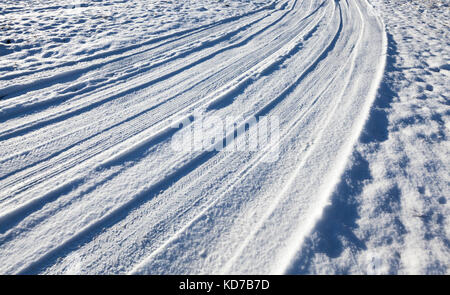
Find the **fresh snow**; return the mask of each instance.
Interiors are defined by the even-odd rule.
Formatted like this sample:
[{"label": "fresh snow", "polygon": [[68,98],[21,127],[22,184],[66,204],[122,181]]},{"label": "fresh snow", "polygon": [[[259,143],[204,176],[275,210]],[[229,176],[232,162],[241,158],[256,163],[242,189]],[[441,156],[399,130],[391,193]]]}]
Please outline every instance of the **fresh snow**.
[{"label": "fresh snow", "polygon": [[[200,0],[153,0],[73,1],[5,0],[0,3],[0,247],[0,274],[443,274],[449,274],[450,256],[449,184],[450,76],[449,1],[363,0]],[[271,136],[254,148],[235,149],[243,142],[251,142],[251,132],[257,130],[259,140],[265,129]],[[215,123],[224,121],[233,128],[217,129]]]}]

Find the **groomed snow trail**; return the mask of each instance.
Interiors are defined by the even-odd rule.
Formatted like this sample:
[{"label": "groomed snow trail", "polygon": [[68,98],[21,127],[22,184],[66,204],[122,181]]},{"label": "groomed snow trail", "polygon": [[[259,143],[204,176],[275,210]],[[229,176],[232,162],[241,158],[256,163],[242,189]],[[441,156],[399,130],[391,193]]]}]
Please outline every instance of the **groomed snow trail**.
[{"label": "groomed snow trail", "polygon": [[[0,87],[0,273],[32,274],[37,273],[122,273],[155,274],[196,273],[271,274],[287,272],[305,237],[320,217],[342,173],[367,117],[383,74],[385,62],[386,38],[383,24],[365,0],[290,1],[276,1],[235,16],[162,36],[127,48],[83,59],[80,63],[53,64],[38,69],[14,73]],[[254,117],[266,116],[279,119],[279,140],[254,151],[202,150],[185,153],[173,149],[173,140],[190,132],[189,128],[172,128],[178,120],[197,122],[212,117],[236,118],[236,124],[242,126]],[[277,161],[268,161],[265,157],[273,150],[278,151]]]}]

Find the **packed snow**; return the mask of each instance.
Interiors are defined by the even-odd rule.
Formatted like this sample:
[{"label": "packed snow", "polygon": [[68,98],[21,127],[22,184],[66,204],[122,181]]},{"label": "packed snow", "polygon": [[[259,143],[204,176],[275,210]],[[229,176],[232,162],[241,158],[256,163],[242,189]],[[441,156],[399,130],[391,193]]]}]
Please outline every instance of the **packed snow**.
[{"label": "packed snow", "polygon": [[0,274],[448,274],[450,265],[450,142],[450,101],[450,1],[388,0],[73,0],[2,0],[0,8]]}]

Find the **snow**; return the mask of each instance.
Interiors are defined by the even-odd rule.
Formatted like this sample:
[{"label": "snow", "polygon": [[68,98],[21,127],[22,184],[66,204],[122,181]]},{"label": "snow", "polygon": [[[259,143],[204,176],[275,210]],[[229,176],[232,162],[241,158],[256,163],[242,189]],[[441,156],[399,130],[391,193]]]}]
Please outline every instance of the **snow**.
[{"label": "snow", "polygon": [[101,53],[107,55],[117,51],[121,51],[135,44],[140,44],[152,38],[187,30],[237,16],[260,9],[269,4],[269,0],[249,1],[222,1],[212,0],[194,1],[166,1],[162,0],[150,1],[134,1],[120,0],[104,1],[70,0],[66,1],[28,0],[2,0],[0,21],[1,29],[5,33],[3,43],[12,42],[0,49],[10,54],[1,60],[0,69],[4,74],[37,72],[56,64],[61,64],[65,62],[77,62],[86,58],[91,59]]},{"label": "snow", "polygon": [[450,261],[449,244],[450,231],[448,200],[450,194],[449,129],[449,71],[445,69],[450,61],[449,46],[449,1],[371,1],[386,23],[388,43],[386,71],[368,121],[340,183],[332,198],[332,204],[326,209],[325,218],[318,225],[293,264],[292,273],[358,273],[381,274],[447,274]]},{"label": "snow", "polygon": [[[359,0],[352,1],[274,0],[69,1],[5,0],[0,8],[0,107],[0,273],[11,274],[186,274],[306,274],[447,274],[450,262],[448,206],[449,188],[449,79],[450,72],[449,1]],[[260,140],[251,149],[251,139]],[[270,140],[262,140],[266,131]]]}]

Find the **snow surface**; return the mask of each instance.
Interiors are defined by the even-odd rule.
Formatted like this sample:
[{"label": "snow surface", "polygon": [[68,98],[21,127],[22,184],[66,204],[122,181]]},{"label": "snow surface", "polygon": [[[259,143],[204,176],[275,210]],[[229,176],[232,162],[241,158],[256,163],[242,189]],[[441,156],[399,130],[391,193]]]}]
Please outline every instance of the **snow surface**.
[{"label": "snow surface", "polygon": [[450,82],[450,29],[450,1],[438,1],[372,0],[373,4],[385,22],[388,42],[386,70],[367,123],[353,152],[351,160],[336,190],[331,197],[332,203],[325,211],[323,218],[305,242],[290,273],[358,273],[381,274],[448,274],[450,263],[450,215],[448,202],[450,195],[450,145],[448,140],[450,129]]},{"label": "snow surface", "polygon": [[[0,274],[122,274],[284,274],[448,274],[450,263],[449,183],[450,75],[449,1],[363,0],[200,0],[154,0],[71,1],[3,0],[0,4],[0,256]],[[244,128],[256,117],[277,118],[279,137],[254,150],[236,151],[231,148],[241,140],[232,133],[222,133],[219,138],[234,140],[222,150],[198,149],[187,152],[174,148],[175,138],[188,138],[197,123],[210,118],[234,118],[231,123]],[[182,121],[184,128],[175,128]]]}]

